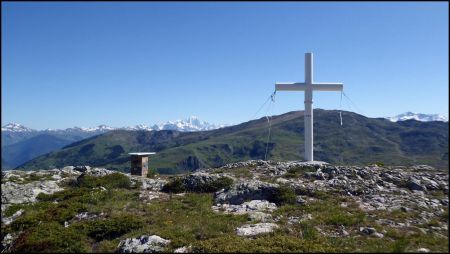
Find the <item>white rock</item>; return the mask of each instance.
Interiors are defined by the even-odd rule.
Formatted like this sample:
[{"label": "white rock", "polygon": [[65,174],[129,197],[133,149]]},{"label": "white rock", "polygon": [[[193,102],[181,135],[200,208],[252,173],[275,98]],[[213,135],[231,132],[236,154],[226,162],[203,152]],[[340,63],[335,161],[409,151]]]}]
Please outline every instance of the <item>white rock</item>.
[{"label": "white rock", "polygon": [[53,174],[51,178],[55,180],[59,180],[63,177],[59,176],[61,175],[55,174],[54,175]]},{"label": "white rock", "polygon": [[8,225],[10,224],[23,214],[24,210],[22,209],[21,209],[17,211],[11,216],[9,217],[1,217],[3,218],[1,220],[3,224]]},{"label": "white rock", "polygon": [[272,220],[272,215],[270,214],[265,213],[261,212],[251,212],[250,214],[249,212],[248,218],[250,221],[254,221],[267,222]]},{"label": "white rock", "polygon": [[258,223],[256,224],[249,224],[243,225],[243,226],[236,229],[236,234],[240,236],[252,236],[267,233],[273,232],[275,230],[274,229],[278,228],[278,225],[274,223]]},{"label": "white rock", "polygon": [[228,213],[235,214],[246,214],[254,212],[270,212],[277,209],[276,203],[272,203],[266,200],[253,200],[240,204],[240,205],[218,204],[216,206],[212,206],[213,211],[218,212]]},{"label": "white rock", "polygon": [[179,248],[178,248],[174,250],[174,253],[189,253],[190,251],[190,246],[188,247],[189,246],[184,246]]},{"label": "white rock", "polygon": [[144,235],[138,238],[128,238],[120,242],[118,246],[118,253],[146,253],[159,252],[163,252],[165,247],[171,242],[156,235],[148,236]]}]

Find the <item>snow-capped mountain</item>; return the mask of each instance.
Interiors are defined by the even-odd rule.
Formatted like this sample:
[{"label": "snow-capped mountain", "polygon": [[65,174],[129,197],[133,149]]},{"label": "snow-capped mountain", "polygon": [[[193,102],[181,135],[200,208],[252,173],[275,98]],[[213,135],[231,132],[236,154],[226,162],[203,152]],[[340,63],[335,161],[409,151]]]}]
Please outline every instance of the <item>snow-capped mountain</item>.
[{"label": "snow-capped mountain", "polygon": [[[100,125],[96,127],[75,127],[64,129],[46,129],[41,131],[48,133],[76,132],[91,133],[102,133],[113,130],[144,130],[148,131],[157,130],[175,130],[184,132],[185,131],[202,131],[215,129],[224,127],[229,125],[221,124],[222,125],[215,124],[211,124],[207,122],[199,120],[199,117],[192,116],[188,118],[183,120],[169,121],[164,123],[154,124],[151,128],[147,125],[143,124],[133,126],[123,127],[116,128],[105,125]],[[15,123],[10,123],[2,127],[2,131],[9,132],[40,132]]]},{"label": "snow-capped mountain", "polygon": [[400,114],[396,116],[391,117],[387,117],[385,118],[393,122],[409,120],[413,119],[414,120],[426,122],[429,121],[439,121],[448,122],[448,118],[442,115],[436,114],[426,114],[411,112],[405,112],[407,113]]},{"label": "snow-capped mountain", "polygon": [[1,128],[2,131],[17,132],[33,132],[37,130],[32,129],[16,123],[9,123]]},{"label": "snow-capped mountain", "polygon": [[207,123],[209,122],[201,121],[198,117],[194,116],[192,116],[188,118],[183,120],[169,121],[165,123],[161,124],[156,124],[152,126],[153,131],[154,130],[168,130],[187,131],[191,132],[192,131],[203,131],[216,129],[221,128],[226,126],[228,126],[223,124],[221,125]]}]

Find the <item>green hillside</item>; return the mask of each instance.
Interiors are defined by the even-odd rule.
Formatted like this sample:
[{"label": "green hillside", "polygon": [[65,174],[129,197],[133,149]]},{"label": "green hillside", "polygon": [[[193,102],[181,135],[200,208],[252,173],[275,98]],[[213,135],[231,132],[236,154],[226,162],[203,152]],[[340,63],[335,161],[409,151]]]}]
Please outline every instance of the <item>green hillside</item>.
[{"label": "green hillside", "polygon": [[[210,131],[199,132],[155,131],[113,131],[74,143],[58,151],[43,155],[23,164],[19,168],[28,170],[35,169],[45,169],[70,165],[82,165],[101,166],[123,171],[127,171],[130,164],[128,152],[153,151],[158,153],[151,158],[149,165],[162,173],[175,173],[205,167],[219,166],[227,163],[252,159],[264,159],[268,132],[267,118],[263,118],[232,126]],[[340,125],[339,111],[316,109],[314,113],[314,159],[336,164],[364,164],[378,162],[393,165],[426,164],[441,168],[448,168],[448,123],[440,122],[420,122],[412,120],[394,123],[382,118],[369,118],[350,112],[342,112],[343,126]],[[273,117],[271,121],[271,136],[268,148],[268,160],[296,160],[303,159],[303,111],[296,111]]]}]

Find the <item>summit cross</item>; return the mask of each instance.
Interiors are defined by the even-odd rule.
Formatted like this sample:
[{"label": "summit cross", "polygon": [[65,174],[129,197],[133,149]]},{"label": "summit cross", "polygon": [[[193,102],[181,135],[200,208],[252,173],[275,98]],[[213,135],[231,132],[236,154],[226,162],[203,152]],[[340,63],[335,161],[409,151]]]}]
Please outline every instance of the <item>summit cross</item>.
[{"label": "summit cross", "polygon": [[304,101],[305,107],[304,115],[305,151],[305,161],[314,161],[313,154],[313,96],[313,91],[343,91],[343,83],[317,82],[313,81],[313,53],[305,53],[305,83],[297,83],[277,82],[275,85],[275,91],[304,91],[305,97]]}]

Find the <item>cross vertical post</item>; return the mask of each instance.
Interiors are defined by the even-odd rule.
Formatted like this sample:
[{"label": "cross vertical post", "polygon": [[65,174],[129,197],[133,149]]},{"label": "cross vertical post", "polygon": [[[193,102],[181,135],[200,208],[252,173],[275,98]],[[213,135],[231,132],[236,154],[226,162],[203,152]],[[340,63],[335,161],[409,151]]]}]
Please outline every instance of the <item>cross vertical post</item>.
[{"label": "cross vertical post", "polygon": [[307,88],[304,94],[305,97],[304,100],[305,109],[304,114],[304,120],[305,142],[305,161],[313,161],[313,102],[312,86],[313,80],[313,57],[312,53],[305,53],[305,81]]},{"label": "cross vertical post", "polygon": [[304,124],[305,146],[305,161],[314,161],[313,150],[313,91],[343,91],[343,83],[315,83],[313,79],[313,53],[305,53],[305,83],[297,83],[287,82],[276,83],[275,86],[276,91],[304,91],[304,102],[305,106],[304,115]]}]

